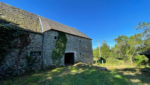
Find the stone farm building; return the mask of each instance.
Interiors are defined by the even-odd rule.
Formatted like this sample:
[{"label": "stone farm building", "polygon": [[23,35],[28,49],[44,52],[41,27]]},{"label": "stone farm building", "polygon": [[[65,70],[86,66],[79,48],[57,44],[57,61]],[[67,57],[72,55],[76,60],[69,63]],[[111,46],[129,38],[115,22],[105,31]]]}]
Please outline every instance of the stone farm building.
[{"label": "stone farm building", "polygon": [[[1,24],[8,27],[10,25],[15,25],[20,28],[21,34],[23,30],[26,34],[21,36],[13,40],[12,38],[11,43],[14,42],[15,46],[14,48],[8,49],[6,53],[5,58],[1,59],[0,72],[6,66],[11,68],[24,69],[27,65],[27,61],[34,64],[32,64],[33,68],[39,69],[42,67],[46,68],[51,66],[54,65],[67,65],[71,64],[71,65],[77,62],[82,62],[90,64],[93,62],[92,43],[90,38],[81,32],[73,28],[59,23],[34,14],[14,7],[0,2],[0,14]],[[10,22],[8,23],[2,23],[2,20],[6,21],[4,22]],[[7,34],[13,34],[11,35],[16,34],[12,32]],[[1,55],[0,55],[0,57],[5,57]],[[1,43],[5,44],[6,43],[0,42]],[[29,61],[34,60],[31,62]]]}]

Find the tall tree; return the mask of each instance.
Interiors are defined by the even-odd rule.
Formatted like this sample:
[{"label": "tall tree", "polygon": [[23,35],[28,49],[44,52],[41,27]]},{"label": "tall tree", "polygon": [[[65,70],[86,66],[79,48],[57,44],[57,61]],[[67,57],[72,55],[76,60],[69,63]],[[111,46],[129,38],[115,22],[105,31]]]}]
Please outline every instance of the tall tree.
[{"label": "tall tree", "polygon": [[115,39],[116,43],[114,50],[114,53],[118,56],[116,57],[122,59],[127,60],[128,59],[126,54],[128,47],[128,43],[127,45],[128,39],[128,37],[123,35],[119,36]]},{"label": "tall tree", "polygon": [[117,43],[118,44],[123,42],[127,42],[128,41],[128,37],[124,35],[122,35],[118,36],[115,40]]},{"label": "tall tree", "polygon": [[96,61],[100,58],[99,54],[99,50],[98,47],[94,49],[93,50],[94,60]]},{"label": "tall tree", "polygon": [[145,22],[141,22],[143,23],[139,23],[136,29],[138,29],[139,31],[139,29],[143,31],[141,32],[143,39],[142,37],[143,41],[143,50],[146,51],[150,51],[150,22],[145,23],[147,22]]},{"label": "tall tree", "polygon": [[129,58],[131,64],[133,64],[134,55],[135,57],[138,53],[138,51],[141,51],[142,39],[142,38],[141,34],[136,34],[134,35],[129,37],[128,43],[126,44],[128,44],[128,48],[127,53],[126,53]]},{"label": "tall tree", "polygon": [[109,57],[110,55],[110,48],[105,41],[101,44],[103,45],[100,47],[101,57],[105,58],[105,59]]}]

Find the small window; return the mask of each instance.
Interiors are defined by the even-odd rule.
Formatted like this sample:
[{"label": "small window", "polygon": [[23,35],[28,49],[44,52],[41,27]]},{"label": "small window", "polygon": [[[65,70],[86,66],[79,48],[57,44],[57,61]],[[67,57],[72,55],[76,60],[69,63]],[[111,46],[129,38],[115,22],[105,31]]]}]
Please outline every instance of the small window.
[{"label": "small window", "polygon": [[56,35],[55,37],[54,35],[54,39],[57,39]]},{"label": "small window", "polygon": [[30,56],[41,56],[41,51],[31,51],[30,54]]}]

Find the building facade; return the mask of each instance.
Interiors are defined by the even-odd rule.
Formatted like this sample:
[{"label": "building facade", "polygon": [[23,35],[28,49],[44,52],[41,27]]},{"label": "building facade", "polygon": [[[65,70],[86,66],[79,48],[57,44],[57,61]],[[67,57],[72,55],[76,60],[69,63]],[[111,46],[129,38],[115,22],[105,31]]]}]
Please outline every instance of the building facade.
[{"label": "building facade", "polygon": [[[14,7],[0,2],[0,17],[1,21],[0,22],[2,22],[2,20],[6,21],[12,24],[12,23],[16,25],[18,27],[22,29],[20,30],[25,32],[25,34],[20,37],[15,38],[12,42],[15,42],[16,47],[11,49],[12,50],[8,49],[9,51],[5,57],[0,67],[1,72],[10,67],[16,68],[18,72],[18,69],[24,69],[28,66],[27,63],[32,62],[32,68],[35,69],[41,69],[42,67],[46,68],[56,64],[58,63],[57,58],[59,61],[59,65],[71,65],[78,62],[82,62],[90,64],[92,64],[93,60],[92,45],[92,41],[89,37],[77,30],[73,28],[59,23],[45,18]],[[4,26],[8,25],[8,23],[7,24],[3,24]],[[60,57],[56,58],[54,58],[58,56]],[[31,57],[30,60],[29,59],[28,61],[29,57]]]}]

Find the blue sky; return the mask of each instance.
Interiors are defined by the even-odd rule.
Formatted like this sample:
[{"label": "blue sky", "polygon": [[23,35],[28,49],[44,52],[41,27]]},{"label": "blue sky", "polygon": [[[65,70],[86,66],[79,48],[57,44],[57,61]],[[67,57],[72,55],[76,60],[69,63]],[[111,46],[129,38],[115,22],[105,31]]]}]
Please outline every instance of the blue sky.
[{"label": "blue sky", "polygon": [[75,28],[79,30],[87,35],[91,38],[93,39],[93,47],[94,49],[97,45],[97,41],[98,39],[101,43],[105,41],[111,46],[115,45],[114,38],[115,38],[119,35],[125,35],[129,36],[134,34],[138,32],[134,27],[137,26],[138,22],[144,22],[142,21],[149,22],[150,20],[150,0],[0,0],[0,1],[25,10],[39,15],[53,20],[64,24]]}]

